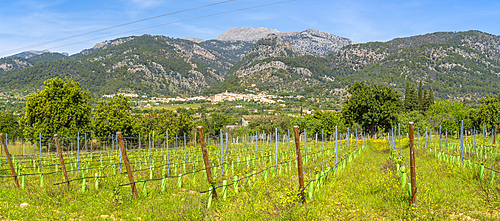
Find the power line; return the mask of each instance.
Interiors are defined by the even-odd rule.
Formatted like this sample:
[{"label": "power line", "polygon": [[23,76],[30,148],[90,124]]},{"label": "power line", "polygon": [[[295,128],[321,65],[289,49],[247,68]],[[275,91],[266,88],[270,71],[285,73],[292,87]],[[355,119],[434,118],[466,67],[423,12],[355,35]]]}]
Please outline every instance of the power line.
[{"label": "power line", "polygon": [[234,1],[236,0],[225,0],[227,1],[223,1],[205,5],[191,8],[177,11],[160,15],[147,18],[134,21],[116,25],[95,30],[65,37],[53,40],[35,44],[0,52],[1,55],[17,52],[35,47],[51,44],[66,40],[91,34],[111,29],[128,25],[137,23],[154,19],[167,16],[181,13],[194,10],[209,7]]},{"label": "power line", "polygon": [[176,21],[157,25],[147,27],[133,30],[114,34],[86,40],[72,43],[53,47],[46,49],[51,49],[63,47],[82,43],[86,42],[114,36],[133,32],[148,29],[154,28],[162,26],[169,25],[177,23],[204,18],[225,14],[257,8],[286,3],[295,1],[297,0],[286,0],[288,1],[284,1],[266,4],[254,6],[243,8],[232,10],[217,13],[186,19]]}]

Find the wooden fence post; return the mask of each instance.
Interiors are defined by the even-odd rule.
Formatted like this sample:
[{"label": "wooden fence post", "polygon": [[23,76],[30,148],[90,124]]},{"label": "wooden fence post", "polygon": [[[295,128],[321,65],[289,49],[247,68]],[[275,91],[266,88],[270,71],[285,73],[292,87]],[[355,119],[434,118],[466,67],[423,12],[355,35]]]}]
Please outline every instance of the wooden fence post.
[{"label": "wooden fence post", "polygon": [[54,136],[54,138],[60,161],[61,167],[62,170],[68,187],[69,189],[70,183],[67,174],[67,172],[65,166],[63,157],[61,148],[60,147],[58,136],[56,133]]},{"label": "wooden fence post", "polygon": [[416,189],[417,191],[416,183],[416,179],[415,162],[414,143],[414,124],[415,123],[411,122],[409,124],[409,131],[410,151],[410,161],[411,189],[412,204],[415,205],[416,201]]},{"label": "wooden fence post", "polygon": [[203,157],[204,162],[206,170],[207,176],[207,177],[209,184],[212,188],[212,199],[215,201],[217,201],[217,194],[214,183],[212,183],[212,176],[210,164],[208,157],[208,152],[206,148],[203,132],[203,128],[202,126],[198,126],[197,128],[200,139],[201,146]]},{"label": "wooden fence post", "polygon": [[302,159],[300,149],[299,126],[294,126],[295,144],[296,144],[297,164],[298,170],[299,184],[301,193],[302,203],[305,204],[306,204],[306,200],[304,190],[304,180],[303,176]]},{"label": "wooden fence post", "polygon": [[4,135],[3,133],[0,133],[0,138],[3,148],[4,151],[7,157],[8,162],[11,170],[12,175],[14,178],[15,184],[17,189],[18,188],[19,190],[19,184],[16,172],[15,171],[14,166],[13,166],[11,157],[9,153],[5,142]]},{"label": "wooden fence post", "polygon": [[124,147],[122,134],[121,132],[117,132],[117,136],[119,144],[121,151],[122,157],[127,170],[129,181],[131,184],[132,191],[133,195],[136,200],[138,199],[138,195],[135,183],[132,172],[130,166],[128,157],[126,151],[125,147]]}]

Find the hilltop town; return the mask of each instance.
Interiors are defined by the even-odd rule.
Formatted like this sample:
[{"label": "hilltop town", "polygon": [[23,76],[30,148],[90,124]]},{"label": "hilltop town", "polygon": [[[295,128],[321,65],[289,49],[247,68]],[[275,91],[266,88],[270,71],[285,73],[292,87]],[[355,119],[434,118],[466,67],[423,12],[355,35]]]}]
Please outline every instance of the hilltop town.
[{"label": "hilltop town", "polygon": [[[144,107],[145,106],[150,106],[152,103],[156,105],[171,103],[181,103],[193,101],[202,101],[211,102],[212,104],[216,104],[220,102],[229,101],[236,101],[240,100],[268,104],[275,104],[284,103],[284,100],[281,100],[281,98],[294,98],[299,99],[305,97],[300,95],[296,96],[284,96],[270,95],[264,92],[257,94],[245,94],[231,93],[226,91],[222,93],[216,94],[213,96],[200,96],[190,97],[180,98],[182,97],[171,98],[151,97],[149,98],[145,95],[140,96],[134,93],[120,93],[108,95],[104,95],[101,97],[110,98],[119,95],[121,95],[129,98],[138,99],[140,103],[145,103]],[[283,106],[285,104],[280,104]]]}]

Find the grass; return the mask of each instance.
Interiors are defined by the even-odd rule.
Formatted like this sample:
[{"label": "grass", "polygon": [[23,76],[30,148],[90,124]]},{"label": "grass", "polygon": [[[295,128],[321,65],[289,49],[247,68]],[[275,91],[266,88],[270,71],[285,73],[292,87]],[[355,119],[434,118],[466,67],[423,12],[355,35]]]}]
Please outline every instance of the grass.
[{"label": "grass", "polygon": [[[402,187],[396,164],[390,157],[390,152],[388,148],[379,148],[386,145],[377,145],[372,142],[366,153],[362,155],[354,162],[350,173],[343,173],[338,177],[338,182],[332,182],[328,187],[336,189],[325,197],[326,201],[330,197],[330,203],[325,203],[333,213],[332,219],[374,219],[378,220],[386,218],[399,220],[404,219],[444,220],[465,219],[471,218],[481,220],[493,218],[498,219],[499,197],[498,181],[491,185],[473,178],[476,171],[466,169],[438,160],[424,149],[416,149],[417,206],[411,206],[407,186]],[[403,144],[402,156],[409,156],[409,148]],[[485,199],[485,193],[483,188],[490,188],[490,200]]]},{"label": "grass", "polygon": [[[178,177],[167,178],[164,191],[160,181],[146,181],[146,192],[143,192],[143,183],[137,184],[140,199],[134,200],[129,186],[118,186],[129,182],[126,173],[118,168],[119,157],[115,154],[104,153],[102,158],[104,167],[100,167],[100,157],[95,156],[82,159],[98,169],[90,169],[84,174],[74,171],[70,172],[70,179],[93,176],[100,171],[105,178],[99,179],[99,189],[94,188],[94,177],[86,180],[86,192],[82,192],[82,180],[72,182],[69,188],[64,185],[52,185],[65,180],[60,172],[44,176],[44,186],[40,188],[40,176],[26,177],[26,189],[15,189],[11,178],[0,178],[0,216],[6,219],[33,220],[67,220],[71,219],[86,220],[104,219],[143,220],[378,220],[386,219],[393,220],[421,219],[426,220],[487,220],[500,218],[500,193],[498,177],[491,182],[491,171],[486,171],[482,181],[479,175],[479,167],[470,167],[450,162],[434,154],[436,140],[428,142],[433,145],[427,149],[422,146],[416,149],[417,205],[411,205],[407,185],[402,186],[397,164],[407,162],[409,158],[408,139],[403,139],[402,146],[403,161],[399,161],[390,154],[398,156],[397,149],[391,150],[386,140],[373,140],[367,143],[366,148],[355,152],[349,150],[343,141],[339,150],[339,159],[343,158],[346,166],[330,172],[322,182],[314,182],[305,188],[307,202],[304,206],[297,200],[298,186],[297,168],[294,160],[294,146],[282,143],[278,146],[279,162],[285,162],[275,171],[275,144],[267,144],[265,151],[265,161],[262,160],[262,144],[258,144],[259,152],[255,152],[255,146],[247,143],[230,145],[226,157],[227,166],[224,178],[220,173],[220,167],[214,172],[216,185],[220,186],[225,178],[230,184],[235,176],[241,178],[251,174],[258,173],[238,182],[238,194],[233,185],[227,186],[225,200],[222,187],[217,189],[219,200],[207,207],[209,199],[208,193],[200,193],[210,188],[203,170],[182,176],[182,187],[178,186]],[[326,142],[324,158],[321,143],[308,142],[308,161],[304,163],[305,180],[306,184],[322,172],[335,167],[335,153],[331,142]],[[189,146],[185,155],[183,148],[172,148],[170,154],[171,160],[178,164],[170,168],[170,175],[189,172],[203,167],[200,151]],[[129,151],[133,170],[145,170],[133,172],[135,180],[144,180],[150,177],[149,166],[153,163],[149,160],[147,151]],[[156,166],[164,164],[165,149],[154,149],[152,155]],[[219,164],[218,145],[209,145],[210,159],[213,165]],[[37,172],[38,167],[29,168],[31,158],[19,159],[26,173]],[[75,170],[75,154],[68,154],[66,168]],[[161,166],[153,171],[153,178],[162,178],[164,172]],[[53,156],[46,156],[44,165],[56,164],[57,159]],[[5,176],[9,174],[3,158],[0,175]],[[55,165],[39,169],[44,172],[55,171]],[[26,208],[19,205],[25,202],[30,203]],[[488,163],[493,163],[495,158],[490,156]],[[265,172],[257,173],[268,167],[272,167]],[[188,164],[182,164],[186,155]]]}]

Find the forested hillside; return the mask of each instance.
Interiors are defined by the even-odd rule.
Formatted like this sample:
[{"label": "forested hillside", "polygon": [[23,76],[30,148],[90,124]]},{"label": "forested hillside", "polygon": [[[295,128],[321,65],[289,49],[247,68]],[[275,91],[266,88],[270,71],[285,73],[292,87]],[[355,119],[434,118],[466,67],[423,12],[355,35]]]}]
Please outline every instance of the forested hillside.
[{"label": "forested hillside", "polygon": [[[449,99],[478,98],[490,93],[500,94],[500,37],[478,31],[456,32],[440,32],[404,38],[399,38],[386,42],[372,42],[346,45],[337,52],[325,56],[301,55],[319,53],[319,45],[329,45],[336,50],[332,42],[345,40],[319,31],[307,30],[292,36],[271,34],[254,43],[236,40],[232,41],[209,40],[198,43],[189,40],[147,35],[126,37],[103,42],[72,56],[56,53],[44,53],[27,58],[11,57],[0,59],[0,80],[1,92],[17,92],[23,94],[40,89],[44,80],[55,77],[63,78],[67,77],[80,82],[83,87],[95,95],[110,94],[120,92],[132,92],[152,96],[184,96],[209,95],[225,91],[258,93],[264,91],[270,93],[311,96],[334,97],[346,96],[345,91],[349,84],[358,81],[388,85],[402,92],[408,81],[414,83],[422,81],[425,89],[433,89],[436,98]],[[316,43],[310,46],[302,45],[315,39],[323,39],[323,43]]]},{"label": "forested hillside", "polygon": [[[343,47],[339,52],[333,53],[326,57],[303,56],[294,58],[272,57],[253,62],[238,71],[239,79],[219,83],[226,85],[231,84],[230,88],[249,91],[263,91],[282,92],[312,96],[326,96],[338,94],[343,91],[351,82],[362,81],[372,84],[376,83],[388,85],[402,91],[407,81],[413,82],[422,81],[427,89],[433,88],[436,97],[444,99],[473,98],[483,97],[486,93],[500,94],[500,37],[477,31],[467,32],[443,32],[405,38],[400,38],[387,42],[371,42],[363,44],[354,44]],[[223,88],[216,85],[205,92],[216,92]]]},{"label": "forested hillside", "polygon": [[185,44],[196,47],[194,43],[184,40],[145,35],[126,41],[118,40],[119,44],[106,44],[110,47],[100,47],[73,56],[68,59],[39,63],[27,68],[6,72],[0,78],[0,84],[3,91],[16,91],[24,93],[40,89],[46,79],[55,77],[68,78],[81,83],[82,87],[91,91],[91,93],[100,95],[121,92],[134,92],[140,94],[168,96],[186,96],[198,93],[202,90],[222,80],[216,68],[210,68],[205,65],[217,66],[214,62],[220,64],[219,68],[224,68],[220,59],[215,59],[213,55],[205,51],[195,49],[187,50]]}]

